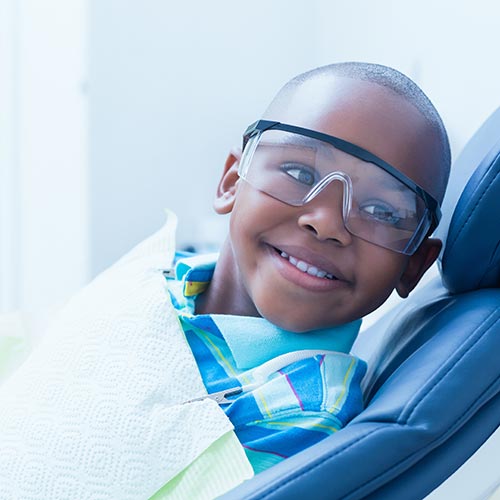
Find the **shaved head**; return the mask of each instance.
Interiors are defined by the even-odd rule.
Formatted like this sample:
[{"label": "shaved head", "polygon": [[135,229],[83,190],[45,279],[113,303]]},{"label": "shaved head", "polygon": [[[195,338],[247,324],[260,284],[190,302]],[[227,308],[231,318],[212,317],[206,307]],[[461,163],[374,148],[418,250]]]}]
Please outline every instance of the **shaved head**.
[{"label": "shaved head", "polygon": [[[320,67],[304,73],[297,76],[283,86],[264,113],[264,118],[283,121],[288,107],[294,104],[294,99],[299,92],[309,85],[314,90],[310,92],[311,106],[318,105],[321,101],[315,94],[317,88],[324,89],[326,83],[331,82],[332,86],[339,79],[348,79],[367,82],[381,87],[388,93],[399,97],[418,111],[427,129],[427,135],[434,144],[432,149],[435,167],[431,173],[432,181],[432,191],[438,200],[442,201],[448,180],[451,161],[451,155],[448,137],[443,122],[437,111],[429,99],[419,87],[409,78],[400,72],[392,68],[376,64],[357,62],[344,62]],[[351,138],[352,142],[356,142],[356,138]],[[356,98],[364,99],[357,94]],[[320,86],[314,84],[321,82]]]}]

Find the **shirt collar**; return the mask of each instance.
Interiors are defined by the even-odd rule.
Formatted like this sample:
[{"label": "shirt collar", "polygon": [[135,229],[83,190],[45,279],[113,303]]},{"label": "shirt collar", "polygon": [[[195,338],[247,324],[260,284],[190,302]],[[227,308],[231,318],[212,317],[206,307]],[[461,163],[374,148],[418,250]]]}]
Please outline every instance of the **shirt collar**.
[{"label": "shirt collar", "polygon": [[[210,316],[215,323],[228,345],[238,368],[243,369],[250,369],[278,356],[289,352],[307,349],[311,349],[349,353],[360,329],[361,319],[343,325],[301,333],[292,332],[279,328],[263,318],[229,315],[212,314]],[[178,259],[175,268],[175,277],[181,285],[180,290],[185,301],[185,311],[194,314],[194,298],[208,287],[216,265],[218,254],[208,254]]]},{"label": "shirt collar", "polygon": [[175,264],[175,278],[183,283],[182,290],[184,297],[189,298],[194,297],[205,291],[209,284],[212,278],[218,257],[218,253],[211,253],[209,254],[202,254],[178,259]]}]

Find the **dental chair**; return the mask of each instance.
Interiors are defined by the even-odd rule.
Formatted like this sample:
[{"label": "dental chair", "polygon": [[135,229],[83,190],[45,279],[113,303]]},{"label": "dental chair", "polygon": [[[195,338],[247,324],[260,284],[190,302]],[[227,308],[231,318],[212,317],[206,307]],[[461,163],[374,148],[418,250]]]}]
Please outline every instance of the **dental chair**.
[{"label": "dental chair", "polygon": [[340,431],[321,442],[262,473],[225,495],[224,499],[338,499],[403,500],[423,498],[436,488],[468,459],[500,425],[500,107],[475,134],[453,166],[449,189],[443,204],[443,222],[437,234],[446,243],[439,264],[441,275],[421,288],[360,335],[354,347],[354,353],[367,361],[369,368],[364,380],[365,410]]}]

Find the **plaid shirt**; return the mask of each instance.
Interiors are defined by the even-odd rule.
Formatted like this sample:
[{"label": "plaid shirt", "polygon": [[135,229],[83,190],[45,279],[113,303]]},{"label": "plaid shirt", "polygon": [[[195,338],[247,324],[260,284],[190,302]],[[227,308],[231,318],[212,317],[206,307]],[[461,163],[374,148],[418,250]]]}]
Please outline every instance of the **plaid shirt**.
[{"label": "plaid shirt", "polygon": [[256,473],[265,469],[335,433],[362,410],[361,380],[366,370],[365,362],[348,354],[359,329],[360,321],[340,327],[299,334],[283,330],[260,318],[225,315],[194,315],[194,303],[196,296],[207,288],[215,268],[216,255],[178,259],[176,266],[176,279],[169,282],[171,298],[209,394],[231,388],[240,388],[242,392],[228,398],[230,402],[222,405]]}]

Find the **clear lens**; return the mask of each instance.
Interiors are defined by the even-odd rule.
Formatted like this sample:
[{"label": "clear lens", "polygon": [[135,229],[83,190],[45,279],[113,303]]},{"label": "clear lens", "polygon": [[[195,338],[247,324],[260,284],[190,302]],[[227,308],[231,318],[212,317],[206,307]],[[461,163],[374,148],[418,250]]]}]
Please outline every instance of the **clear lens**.
[{"label": "clear lens", "polygon": [[423,201],[417,194],[379,166],[360,159],[340,150],[325,142],[298,134],[276,130],[268,130],[253,136],[246,145],[240,166],[240,176],[257,189],[266,193],[279,200],[291,205],[300,206],[308,202],[334,182],[339,181],[343,184],[343,213],[344,223],[349,232],[366,240],[396,251],[409,254],[413,252],[430,227],[430,218]]}]

